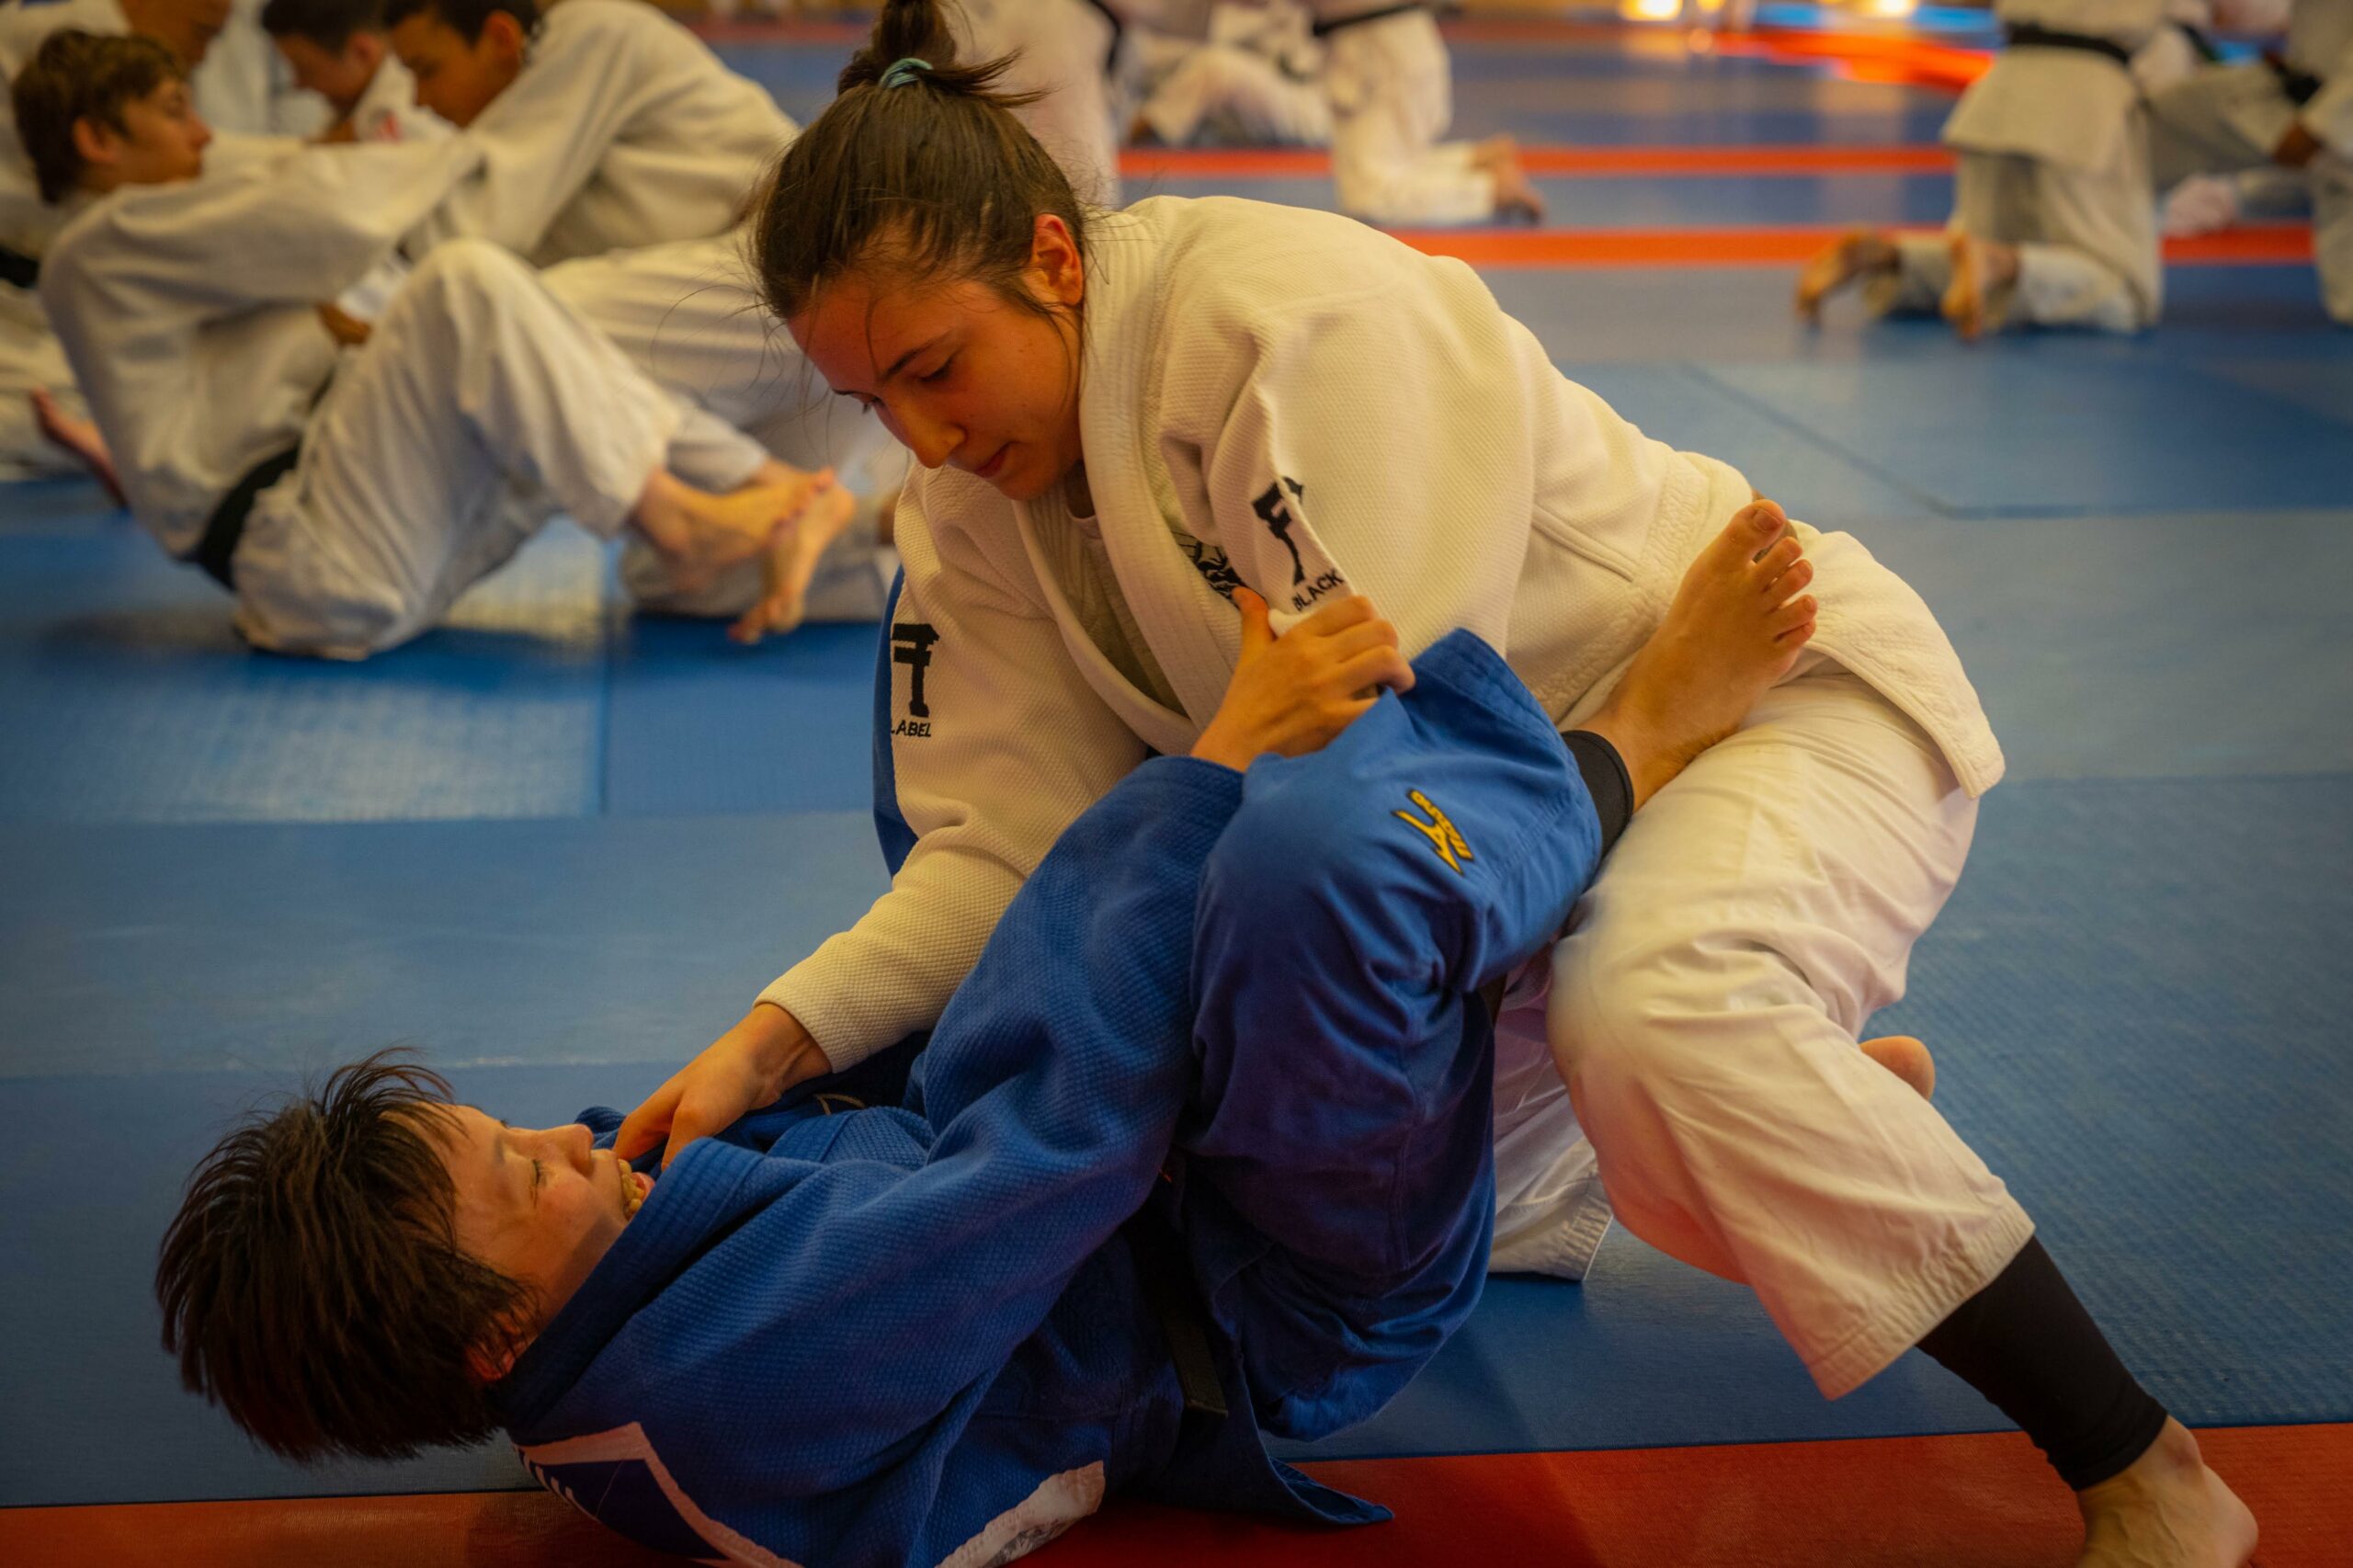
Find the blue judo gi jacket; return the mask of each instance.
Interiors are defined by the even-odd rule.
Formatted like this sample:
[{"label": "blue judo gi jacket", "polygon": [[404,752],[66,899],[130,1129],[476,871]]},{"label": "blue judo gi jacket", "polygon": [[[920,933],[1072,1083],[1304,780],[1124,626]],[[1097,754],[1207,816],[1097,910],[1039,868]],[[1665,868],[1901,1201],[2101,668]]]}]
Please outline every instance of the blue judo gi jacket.
[{"label": "blue judo gi jacket", "polygon": [[[1483,1281],[1493,1206],[1489,1018],[1476,995],[1554,937],[1597,866],[1599,827],[1579,778],[1541,710],[1486,645],[1460,632],[1423,654],[1413,694],[1386,698],[1321,754],[1261,760],[1245,775],[1185,757],[1152,760],[1075,822],[1017,897],[919,1059],[903,1105],[828,1115],[805,1093],[681,1152],[606,1256],[495,1391],[504,1421],[534,1475],[596,1518],[646,1544],[693,1558],[757,1564],[981,1564],[1006,1561],[1053,1537],[1116,1492],[1345,1525],[1388,1517],[1271,1459],[1263,1435],[1321,1437],[1380,1409],[1468,1315]],[[1228,1415],[1190,1415],[1124,1223],[1149,1206],[1175,1229],[1200,1301]]]}]

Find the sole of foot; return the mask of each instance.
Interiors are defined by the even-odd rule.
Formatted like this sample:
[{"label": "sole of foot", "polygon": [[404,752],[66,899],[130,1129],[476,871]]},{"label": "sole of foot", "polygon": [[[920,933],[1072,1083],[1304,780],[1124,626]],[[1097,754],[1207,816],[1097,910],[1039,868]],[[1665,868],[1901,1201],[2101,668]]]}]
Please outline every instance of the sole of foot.
[{"label": "sole of foot", "polygon": [[1986,328],[1987,260],[1983,244],[1963,233],[1953,233],[1947,241],[1950,269],[1949,281],[1940,302],[1940,313],[1963,342],[1978,341]]},{"label": "sole of foot", "polygon": [[94,422],[70,417],[45,388],[36,388],[28,394],[38,427],[45,439],[75,458],[117,506],[128,506],[128,499],[105,441]]},{"label": "sole of foot", "polygon": [[1687,569],[1662,622],[1637,654],[1607,704],[1587,726],[1613,741],[1632,773],[1637,806],[1701,752],[1736,729],[1765,690],[1788,673],[1813,632],[1818,606],[1804,591],[1813,572],[1779,506],[1760,500],[1742,509]]},{"label": "sole of foot", "polygon": [[2085,1547],[2076,1568],[2243,1568],[2253,1561],[2259,1533],[2254,1515],[2222,1479],[2206,1465],[2192,1433],[2169,1418],[2156,1443],[2122,1473],[2076,1494],[2086,1525]]},{"label": "sole of foot", "polygon": [[763,558],[762,599],[730,627],[729,637],[742,645],[756,645],[764,636],[783,634],[799,627],[804,614],[806,596],[825,551],[846,530],[856,515],[857,498],[847,489],[835,483],[815,492],[802,507],[790,533]]},{"label": "sole of foot", "polygon": [[1855,230],[1812,257],[1802,270],[1795,295],[1796,311],[1808,323],[1818,323],[1823,304],[1827,298],[1866,274],[1893,269],[1897,260],[1894,244],[1877,231]]}]

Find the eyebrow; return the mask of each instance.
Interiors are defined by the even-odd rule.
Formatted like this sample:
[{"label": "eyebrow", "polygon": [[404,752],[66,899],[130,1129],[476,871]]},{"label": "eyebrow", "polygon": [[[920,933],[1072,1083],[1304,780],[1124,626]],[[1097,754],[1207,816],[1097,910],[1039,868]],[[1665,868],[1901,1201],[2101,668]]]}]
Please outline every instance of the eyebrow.
[{"label": "eyebrow", "polygon": [[[879,379],[879,385],[887,385],[915,358],[940,344],[949,334],[943,332],[903,353]],[[861,395],[858,392],[834,388],[835,395],[853,396]]]}]

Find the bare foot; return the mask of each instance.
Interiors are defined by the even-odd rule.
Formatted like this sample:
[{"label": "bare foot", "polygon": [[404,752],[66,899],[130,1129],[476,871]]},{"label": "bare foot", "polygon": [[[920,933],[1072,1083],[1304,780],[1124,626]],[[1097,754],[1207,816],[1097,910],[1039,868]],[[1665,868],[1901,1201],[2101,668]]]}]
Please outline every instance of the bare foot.
[{"label": "bare foot", "polygon": [[1934,1058],[1923,1042],[1914,1037],[1892,1036],[1860,1041],[1861,1052],[1904,1082],[1925,1100],[1932,1098],[1936,1077]]},{"label": "bare foot", "polygon": [[1995,292],[2016,280],[2018,257],[2015,248],[1956,232],[1947,237],[1951,277],[1941,301],[1941,313],[1963,341],[1976,341],[1990,324],[1990,300]]},{"label": "bare foot", "polygon": [[1801,318],[1810,323],[1818,323],[1824,300],[1860,277],[1893,271],[1898,264],[1895,244],[1882,232],[1860,229],[1849,233],[1809,260],[1801,273],[1796,294],[1796,309]]},{"label": "bare foot", "polygon": [[1516,139],[1507,134],[1498,134],[1482,140],[1472,145],[1471,163],[1474,168],[1493,172],[1507,166],[1518,167],[1519,148]]},{"label": "bare foot", "polygon": [[779,540],[763,558],[761,599],[729,628],[730,638],[746,646],[756,644],[766,634],[789,632],[801,622],[806,594],[824,551],[847,528],[855,514],[858,498],[839,483],[829,483],[812,494],[789,533]]},{"label": "bare foot", "polygon": [[1546,208],[1543,199],[1514,156],[1487,169],[1495,192],[1495,214],[1499,219],[1540,223],[1545,216]]},{"label": "bare foot", "polygon": [[46,439],[76,457],[118,506],[127,506],[128,499],[104,438],[94,422],[68,415],[45,388],[34,388],[29,394],[39,429]]},{"label": "bare foot", "polygon": [[1813,573],[1779,506],[1761,500],[1743,508],[1688,567],[1665,617],[1598,714],[1584,726],[1610,741],[1629,769],[1636,809],[1702,751],[1737,728],[1761,694],[1790,670],[1814,629],[1817,603],[1803,592]]},{"label": "bare foot", "polygon": [[2192,1434],[2170,1418],[2155,1444],[2122,1473],[2076,1494],[2086,1524],[2086,1543],[2077,1568],[2241,1568],[2252,1561],[2259,1532],[2252,1512],[2206,1464]]},{"label": "bare foot", "polygon": [[761,554],[778,543],[820,483],[831,483],[830,471],[785,483],[755,483],[723,495],[689,487],[665,470],[654,472],[631,517],[670,569],[675,585],[685,593],[699,592],[725,569]]}]

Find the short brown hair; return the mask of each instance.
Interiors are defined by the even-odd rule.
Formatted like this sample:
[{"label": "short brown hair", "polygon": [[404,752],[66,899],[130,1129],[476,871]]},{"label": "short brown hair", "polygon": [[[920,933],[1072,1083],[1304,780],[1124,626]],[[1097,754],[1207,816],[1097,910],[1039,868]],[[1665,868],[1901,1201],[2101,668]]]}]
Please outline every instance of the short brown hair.
[{"label": "short brown hair", "polygon": [[41,200],[55,206],[75,188],[85,165],[73,136],[76,121],[89,119],[127,135],[124,105],[153,93],[166,82],[185,79],[185,71],[165,45],[141,35],[104,36],[69,28],[50,35],[12,84],[11,96],[19,139],[35,170]]},{"label": "short brown hair", "polygon": [[951,24],[938,0],[883,0],[870,40],[838,77],[838,97],[784,152],[759,202],[751,234],[751,255],[764,302],[780,318],[798,314],[821,287],[879,258],[878,241],[888,244],[888,261],[913,278],[980,280],[1016,305],[1050,314],[1017,286],[1032,255],[1036,218],[1057,214],[1084,251],[1086,213],[1063,171],[1011,111],[1038,97],[998,87],[1012,57],[977,63],[960,62]]},{"label": "short brown hair", "polygon": [[220,1405],[257,1441],[289,1458],[409,1456],[426,1445],[475,1443],[498,1427],[477,1358],[510,1345],[526,1287],[460,1251],[454,1234],[455,1194],[437,1133],[452,1100],[446,1080],[390,1050],[334,1073],[323,1087],[250,1118],[213,1149],[190,1178],[181,1208],[162,1243],[154,1289],[164,1312],[164,1346],[178,1356],[184,1385]]}]

